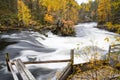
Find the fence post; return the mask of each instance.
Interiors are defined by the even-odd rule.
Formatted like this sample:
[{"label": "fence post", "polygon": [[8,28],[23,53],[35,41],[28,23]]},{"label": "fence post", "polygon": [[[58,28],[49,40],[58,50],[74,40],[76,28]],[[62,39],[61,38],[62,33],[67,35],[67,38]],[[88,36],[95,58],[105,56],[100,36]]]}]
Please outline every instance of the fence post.
[{"label": "fence post", "polygon": [[118,56],[118,60],[120,63],[120,53]]},{"label": "fence post", "polygon": [[108,60],[110,64],[110,58],[111,54],[110,56],[111,52],[110,54],[111,50],[111,44],[109,47],[108,56]]},{"label": "fence post", "polygon": [[10,61],[9,54],[7,52],[5,55],[6,63],[8,71],[10,71],[10,68],[8,62]]},{"label": "fence post", "polygon": [[73,69],[74,59],[74,49],[72,49],[71,52],[71,65],[72,71],[73,73]]},{"label": "fence post", "polygon": [[74,63],[74,49],[72,49],[71,52],[71,62],[73,66]]}]

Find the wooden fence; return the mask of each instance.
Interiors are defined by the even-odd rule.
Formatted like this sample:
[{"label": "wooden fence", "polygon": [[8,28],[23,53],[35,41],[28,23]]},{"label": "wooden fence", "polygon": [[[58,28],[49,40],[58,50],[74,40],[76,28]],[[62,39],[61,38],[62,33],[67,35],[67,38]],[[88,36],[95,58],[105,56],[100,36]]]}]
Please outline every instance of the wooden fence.
[{"label": "wooden fence", "polygon": [[117,63],[115,62],[120,62],[120,44],[114,44],[116,45],[111,45],[109,46],[108,59],[110,64],[115,65]]},{"label": "wooden fence", "polygon": [[17,60],[10,61],[9,54],[8,53],[5,55],[8,72],[9,70],[11,72],[14,79],[15,80],[19,80],[18,76],[17,75],[14,70],[13,66],[11,65],[15,65],[15,66],[18,71],[20,75],[23,80],[37,80],[35,78],[30,71],[26,68],[25,64],[38,64],[53,63],[58,63],[65,62],[69,62],[69,65],[68,63],[67,67],[64,68],[64,69],[57,78],[57,80],[65,80],[67,78],[68,74],[70,74],[72,72],[73,68],[74,54],[74,50],[71,50],[71,58],[70,59],[62,60],[56,60],[42,61],[28,62],[22,62],[21,59],[17,59]]}]

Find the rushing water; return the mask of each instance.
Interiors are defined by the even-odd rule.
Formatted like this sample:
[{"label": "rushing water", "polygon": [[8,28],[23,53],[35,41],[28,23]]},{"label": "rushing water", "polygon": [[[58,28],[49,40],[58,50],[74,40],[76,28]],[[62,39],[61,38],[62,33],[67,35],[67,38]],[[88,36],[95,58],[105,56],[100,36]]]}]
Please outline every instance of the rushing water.
[{"label": "rushing water", "polygon": [[[0,80],[13,80],[13,79],[10,72],[7,71],[4,57],[5,53],[9,53],[12,60],[14,59],[18,59],[19,58],[23,60],[21,61],[35,61],[54,60],[69,59],[70,57],[70,50],[74,48],[75,52],[74,58],[75,56],[74,64],[82,63],[87,62],[92,58],[93,54],[97,53],[97,59],[104,59],[105,56],[108,51],[108,49],[109,45],[117,43],[120,43],[116,41],[116,37],[120,37],[117,34],[103,30],[101,30],[94,27],[97,26],[97,23],[83,23],[75,26],[76,32],[76,37],[63,37],[55,35],[50,32],[49,32],[45,34],[49,36],[47,37],[37,32],[31,31],[25,31],[10,33],[5,33],[0,36],[1,45],[3,42],[6,43],[5,46],[2,47],[0,51]],[[30,65],[26,65],[30,70],[36,78],[38,80],[48,80],[46,79],[56,80],[56,76],[62,71],[65,66],[66,68],[67,63],[51,63],[49,64],[42,64]]]}]

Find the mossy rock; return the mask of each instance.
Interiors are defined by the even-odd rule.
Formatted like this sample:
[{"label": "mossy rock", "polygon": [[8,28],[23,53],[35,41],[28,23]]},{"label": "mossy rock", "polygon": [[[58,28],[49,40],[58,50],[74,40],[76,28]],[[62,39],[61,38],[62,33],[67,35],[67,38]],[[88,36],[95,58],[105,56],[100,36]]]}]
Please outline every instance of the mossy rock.
[{"label": "mossy rock", "polygon": [[61,30],[61,35],[64,36],[74,36],[75,34],[75,29],[72,27],[62,27]]}]

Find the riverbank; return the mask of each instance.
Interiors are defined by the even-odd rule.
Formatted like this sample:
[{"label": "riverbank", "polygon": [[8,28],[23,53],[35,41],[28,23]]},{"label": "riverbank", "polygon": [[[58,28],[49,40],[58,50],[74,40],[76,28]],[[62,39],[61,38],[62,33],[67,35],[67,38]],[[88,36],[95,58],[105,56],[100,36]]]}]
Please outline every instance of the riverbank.
[{"label": "riverbank", "polygon": [[7,27],[8,26],[0,27],[0,34],[5,33],[9,33],[13,32],[11,33],[17,32],[26,31],[30,31],[39,32],[39,33],[44,35],[47,36],[44,34],[50,31],[55,30],[56,26],[55,28],[54,25],[48,26],[42,25],[44,26],[40,26],[30,27],[15,27],[11,26]]},{"label": "riverbank", "polygon": [[42,34],[44,34],[50,31],[57,35],[64,36],[75,36],[75,30],[73,26],[75,25],[70,26],[72,25],[68,24],[65,23],[64,25],[59,27],[56,25],[43,25],[35,26],[21,27],[16,27],[8,26],[10,27],[4,26],[0,27],[0,32],[3,33],[1,32],[6,32],[19,31],[17,32],[22,31],[36,31]]},{"label": "riverbank", "polygon": [[97,28],[106,30],[112,32],[120,34],[120,24],[113,24],[109,22],[105,24],[99,24],[98,23]]},{"label": "riverbank", "polygon": [[69,80],[119,80],[120,78],[120,70],[116,68],[111,66],[107,63],[107,64],[103,62],[105,61],[96,61],[93,63],[89,63],[81,65],[75,65],[74,68],[74,72],[66,79]]}]

